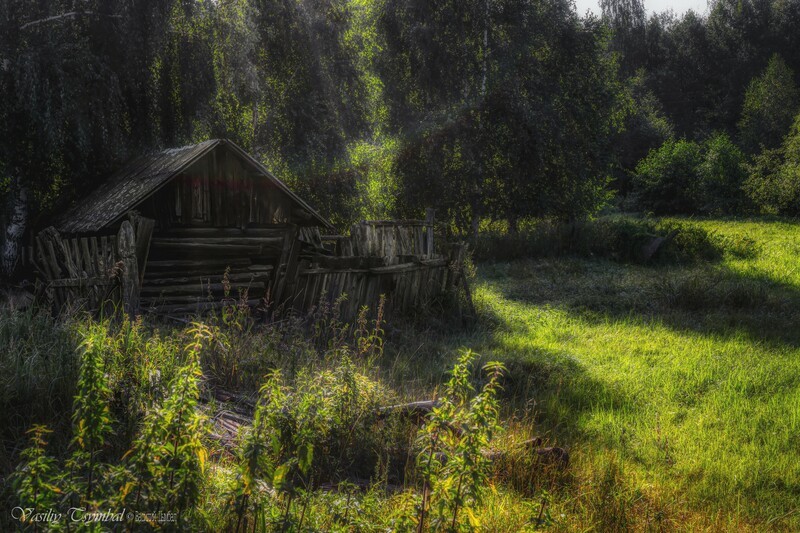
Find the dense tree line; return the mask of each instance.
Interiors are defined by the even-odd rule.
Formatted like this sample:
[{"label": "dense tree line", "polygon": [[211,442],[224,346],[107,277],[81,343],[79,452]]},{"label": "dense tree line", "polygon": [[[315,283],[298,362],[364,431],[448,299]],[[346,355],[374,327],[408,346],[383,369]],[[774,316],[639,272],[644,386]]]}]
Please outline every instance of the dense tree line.
[{"label": "dense tree line", "polygon": [[0,191],[6,207],[2,211],[4,270],[14,267],[14,245],[51,213],[71,203],[132,156],[152,148],[182,145],[212,137],[229,137],[257,156],[340,226],[364,217],[416,216],[432,205],[455,232],[475,232],[482,220],[506,220],[512,232],[522,218],[547,217],[569,220],[592,215],[615,196],[623,207],[658,212],[738,212],[761,210],[794,214],[798,191],[797,121],[800,56],[800,0],[716,0],[706,16],[657,14],[647,17],[640,0],[603,0],[603,17],[579,16],[569,0],[224,0],[40,0],[6,0],[0,6]]}]

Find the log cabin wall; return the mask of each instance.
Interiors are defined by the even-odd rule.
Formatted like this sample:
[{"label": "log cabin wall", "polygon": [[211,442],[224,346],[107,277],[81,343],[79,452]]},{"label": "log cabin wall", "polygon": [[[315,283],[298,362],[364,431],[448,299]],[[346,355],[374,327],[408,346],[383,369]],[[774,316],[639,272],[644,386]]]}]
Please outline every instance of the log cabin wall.
[{"label": "log cabin wall", "polygon": [[307,223],[307,218],[297,214],[302,211],[292,199],[234,153],[221,146],[193,164],[140,206],[142,212],[156,220],[156,227],[151,245],[141,293],[141,307],[163,313],[180,313],[203,310],[220,305],[224,298],[233,298],[255,304],[275,297],[281,278],[275,273],[285,271],[292,246],[298,237],[296,225]]}]

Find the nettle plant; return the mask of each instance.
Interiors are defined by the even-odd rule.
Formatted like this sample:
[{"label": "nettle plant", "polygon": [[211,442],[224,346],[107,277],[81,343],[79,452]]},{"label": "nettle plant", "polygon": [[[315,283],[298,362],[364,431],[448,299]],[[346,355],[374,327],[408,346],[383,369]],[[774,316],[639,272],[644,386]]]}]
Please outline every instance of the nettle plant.
[{"label": "nettle plant", "polygon": [[252,425],[242,434],[237,452],[238,460],[236,481],[229,495],[228,509],[230,513],[229,529],[235,531],[289,529],[300,529],[305,521],[313,490],[320,482],[340,479],[348,474],[359,461],[370,439],[377,412],[378,400],[382,393],[377,384],[358,372],[347,354],[342,354],[334,370],[301,371],[291,387],[279,370],[274,370],[261,390]]},{"label": "nettle plant", "polygon": [[417,470],[422,479],[422,497],[416,511],[415,524],[418,531],[449,531],[472,530],[480,526],[475,510],[481,503],[491,471],[491,460],[486,454],[493,440],[501,430],[498,393],[505,366],[498,362],[487,363],[483,368],[487,380],[477,395],[471,379],[471,368],[477,355],[467,349],[459,358],[445,387],[444,395],[430,414],[427,422],[420,430],[418,441]]},{"label": "nettle plant", "polygon": [[[116,426],[110,408],[114,393],[109,385],[115,370],[109,368],[120,357],[121,337],[132,333],[124,327],[114,332],[107,323],[88,324],[83,334],[79,380],[73,406],[73,425],[70,453],[62,465],[46,453],[48,428],[35,425],[30,431],[30,445],[21,455],[21,462],[11,479],[19,504],[37,508],[81,507],[88,510],[133,509],[151,512],[167,511],[176,512],[181,521],[181,511],[191,509],[196,505],[205,477],[206,449],[203,442],[209,432],[204,418],[198,411],[200,370],[199,352],[211,334],[206,326],[194,324],[188,331],[190,339],[184,350],[185,361],[170,381],[166,395],[147,412],[130,450],[121,458],[111,457],[114,446],[109,442]],[[36,529],[37,525],[22,523],[22,527]]]}]

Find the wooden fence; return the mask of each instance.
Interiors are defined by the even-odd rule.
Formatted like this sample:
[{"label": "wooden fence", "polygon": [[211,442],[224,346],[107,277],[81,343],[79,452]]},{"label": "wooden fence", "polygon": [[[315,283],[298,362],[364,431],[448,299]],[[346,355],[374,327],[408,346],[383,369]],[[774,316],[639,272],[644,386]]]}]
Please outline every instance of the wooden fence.
[{"label": "wooden fence", "polygon": [[117,234],[91,236],[67,239],[62,237],[52,228],[47,228],[36,236],[34,245],[24,248],[23,266],[35,270],[56,311],[60,311],[66,306],[73,306],[91,310],[122,306],[130,315],[138,311],[138,297],[153,229],[153,221],[142,217],[133,216],[123,222]]},{"label": "wooden fence", "polygon": [[[69,305],[95,310],[108,306],[122,306],[130,315],[140,311],[140,300],[144,308],[162,314],[193,314],[226,304],[219,292],[223,289],[222,270],[247,261],[247,265],[230,269],[228,286],[245,290],[248,304],[287,312],[308,313],[320,305],[340,304],[338,311],[343,319],[352,320],[364,305],[375,311],[382,295],[386,300],[385,311],[390,314],[407,314],[445,300],[471,302],[463,270],[466,249],[464,244],[435,246],[432,213],[426,220],[368,221],[353,225],[349,235],[320,235],[317,229],[288,226],[251,230],[245,238],[236,230],[191,228],[154,233],[154,221],[134,214],[124,221],[116,234],[64,239],[52,227],[40,233],[34,245],[26,249],[25,262],[38,271],[57,310]],[[246,255],[253,246],[259,251],[255,260]],[[243,249],[241,257],[229,256],[229,250]],[[455,298],[457,291],[464,291],[468,298]],[[166,257],[164,253],[187,254]],[[196,268],[187,270],[189,262]]]}]

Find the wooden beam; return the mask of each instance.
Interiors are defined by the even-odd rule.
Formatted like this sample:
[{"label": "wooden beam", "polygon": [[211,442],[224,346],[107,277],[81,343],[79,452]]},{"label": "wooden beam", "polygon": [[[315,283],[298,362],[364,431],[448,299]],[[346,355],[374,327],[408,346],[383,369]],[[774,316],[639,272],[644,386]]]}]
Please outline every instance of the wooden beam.
[{"label": "wooden beam", "polygon": [[285,233],[281,256],[276,266],[273,284],[271,288],[270,295],[274,303],[278,304],[285,281],[285,266],[288,266],[289,259],[292,249],[294,243],[297,239],[298,229],[296,226],[291,226],[289,230]]},{"label": "wooden beam", "polygon": [[123,306],[126,313],[131,317],[135,316],[139,308],[140,278],[138,270],[138,262],[136,254],[136,239],[135,232],[131,223],[127,220],[122,223],[118,234],[117,245],[118,256],[123,264],[122,280],[123,294]]}]

